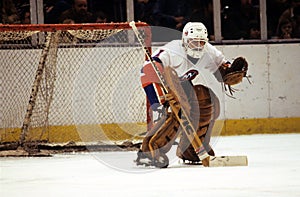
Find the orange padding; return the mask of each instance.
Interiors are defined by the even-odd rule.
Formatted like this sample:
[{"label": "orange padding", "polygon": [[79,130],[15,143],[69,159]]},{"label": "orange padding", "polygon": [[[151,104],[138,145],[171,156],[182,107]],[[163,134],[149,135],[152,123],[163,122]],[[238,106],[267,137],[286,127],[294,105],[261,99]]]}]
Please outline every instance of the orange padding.
[{"label": "orange padding", "polygon": [[[142,70],[141,77],[142,86],[145,87],[152,83],[160,83],[160,81],[151,63],[145,64]],[[162,64],[158,62],[154,62],[155,66],[156,65],[160,72],[163,72],[163,68]]]}]

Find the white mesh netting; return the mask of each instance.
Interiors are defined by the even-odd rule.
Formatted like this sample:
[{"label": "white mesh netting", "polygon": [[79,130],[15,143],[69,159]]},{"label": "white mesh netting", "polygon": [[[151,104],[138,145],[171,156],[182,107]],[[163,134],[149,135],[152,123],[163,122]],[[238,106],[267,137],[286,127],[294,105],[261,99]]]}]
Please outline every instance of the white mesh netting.
[{"label": "white mesh netting", "polygon": [[[0,67],[0,89],[1,93],[0,100],[0,142],[19,141],[23,132],[25,142],[30,141],[65,142],[72,141],[95,142],[103,140],[118,140],[134,138],[138,133],[145,132],[146,128],[146,99],[140,84],[140,70],[145,57],[140,47],[132,36],[130,29],[106,29],[102,31],[98,29],[80,30],[60,30],[48,32],[43,30],[7,32],[3,31],[0,34],[0,54],[1,58]],[[48,38],[50,39],[48,49],[45,43]],[[141,30],[141,35],[146,36],[145,31]]]}]

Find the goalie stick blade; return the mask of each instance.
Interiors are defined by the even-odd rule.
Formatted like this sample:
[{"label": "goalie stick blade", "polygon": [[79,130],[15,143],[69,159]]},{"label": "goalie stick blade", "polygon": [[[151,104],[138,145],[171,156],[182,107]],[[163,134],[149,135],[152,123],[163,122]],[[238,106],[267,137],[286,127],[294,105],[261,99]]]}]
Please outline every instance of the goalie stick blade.
[{"label": "goalie stick blade", "polygon": [[211,156],[210,159],[209,163],[209,167],[218,167],[235,166],[248,166],[248,161],[247,156]]}]

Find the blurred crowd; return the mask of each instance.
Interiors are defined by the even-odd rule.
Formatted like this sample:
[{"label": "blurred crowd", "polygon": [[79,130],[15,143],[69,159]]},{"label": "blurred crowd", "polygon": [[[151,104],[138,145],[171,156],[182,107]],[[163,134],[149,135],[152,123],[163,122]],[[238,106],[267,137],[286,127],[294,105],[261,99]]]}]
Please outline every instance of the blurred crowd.
[{"label": "blurred crowd", "polygon": [[[208,30],[210,39],[214,41],[213,14],[213,7],[212,0],[134,0],[134,15],[135,21],[141,21],[146,22],[150,25],[167,27],[181,31],[184,25],[190,21],[200,21],[204,23]],[[127,20],[126,13],[126,0],[112,0],[108,1],[102,0],[44,0],[44,23],[50,24],[65,23],[94,23],[117,22],[124,22]],[[223,39],[231,40],[246,39],[260,39],[260,11],[259,0],[221,0],[221,28]],[[300,38],[300,0],[267,0],[267,19],[268,39],[277,38],[281,39]],[[30,9],[29,0],[0,0],[0,6],[1,10],[0,23],[7,24],[30,24]]]}]

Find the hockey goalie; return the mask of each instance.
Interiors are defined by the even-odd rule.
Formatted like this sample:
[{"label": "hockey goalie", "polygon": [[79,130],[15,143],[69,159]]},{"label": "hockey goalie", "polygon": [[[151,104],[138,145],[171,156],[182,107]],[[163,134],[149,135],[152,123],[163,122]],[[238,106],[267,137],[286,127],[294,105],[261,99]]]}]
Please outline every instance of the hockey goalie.
[{"label": "hockey goalie", "polygon": [[[152,111],[158,115],[154,121],[152,129],[148,131],[137,154],[136,164],[141,165],[154,166],[162,169],[170,164],[166,153],[170,150],[176,139],[179,139],[176,155],[184,161],[193,163],[200,162],[199,157],[178,120],[183,108],[186,111],[196,131],[196,136],[201,140],[204,150],[211,156],[215,155],[214,151],[210,145],[211,132],[215,121],[219,115],[219,100],[214,92],[208,87],[203,85],[200,75],[203,70],[207,70],[216,77],[218,81],[228,86],[231,91],[230,86],[240,83],[246,75],[248,65],[245,59],[241,57],[236,58],[232,64],[225,58],[222,52],[208,42],[208,36],[206,27],[201,22],[189,22],[184,27],[181,40],[174,40],[159,48],[152,55],[153,62],[146,61],[141,71],[141,80],[143,88],[151,105]],[[162,87],[161,80],[153,67],[153,63],[158,68],[167,84],[168,92]],[[174,107],[170,110],[170,104]]]}]

